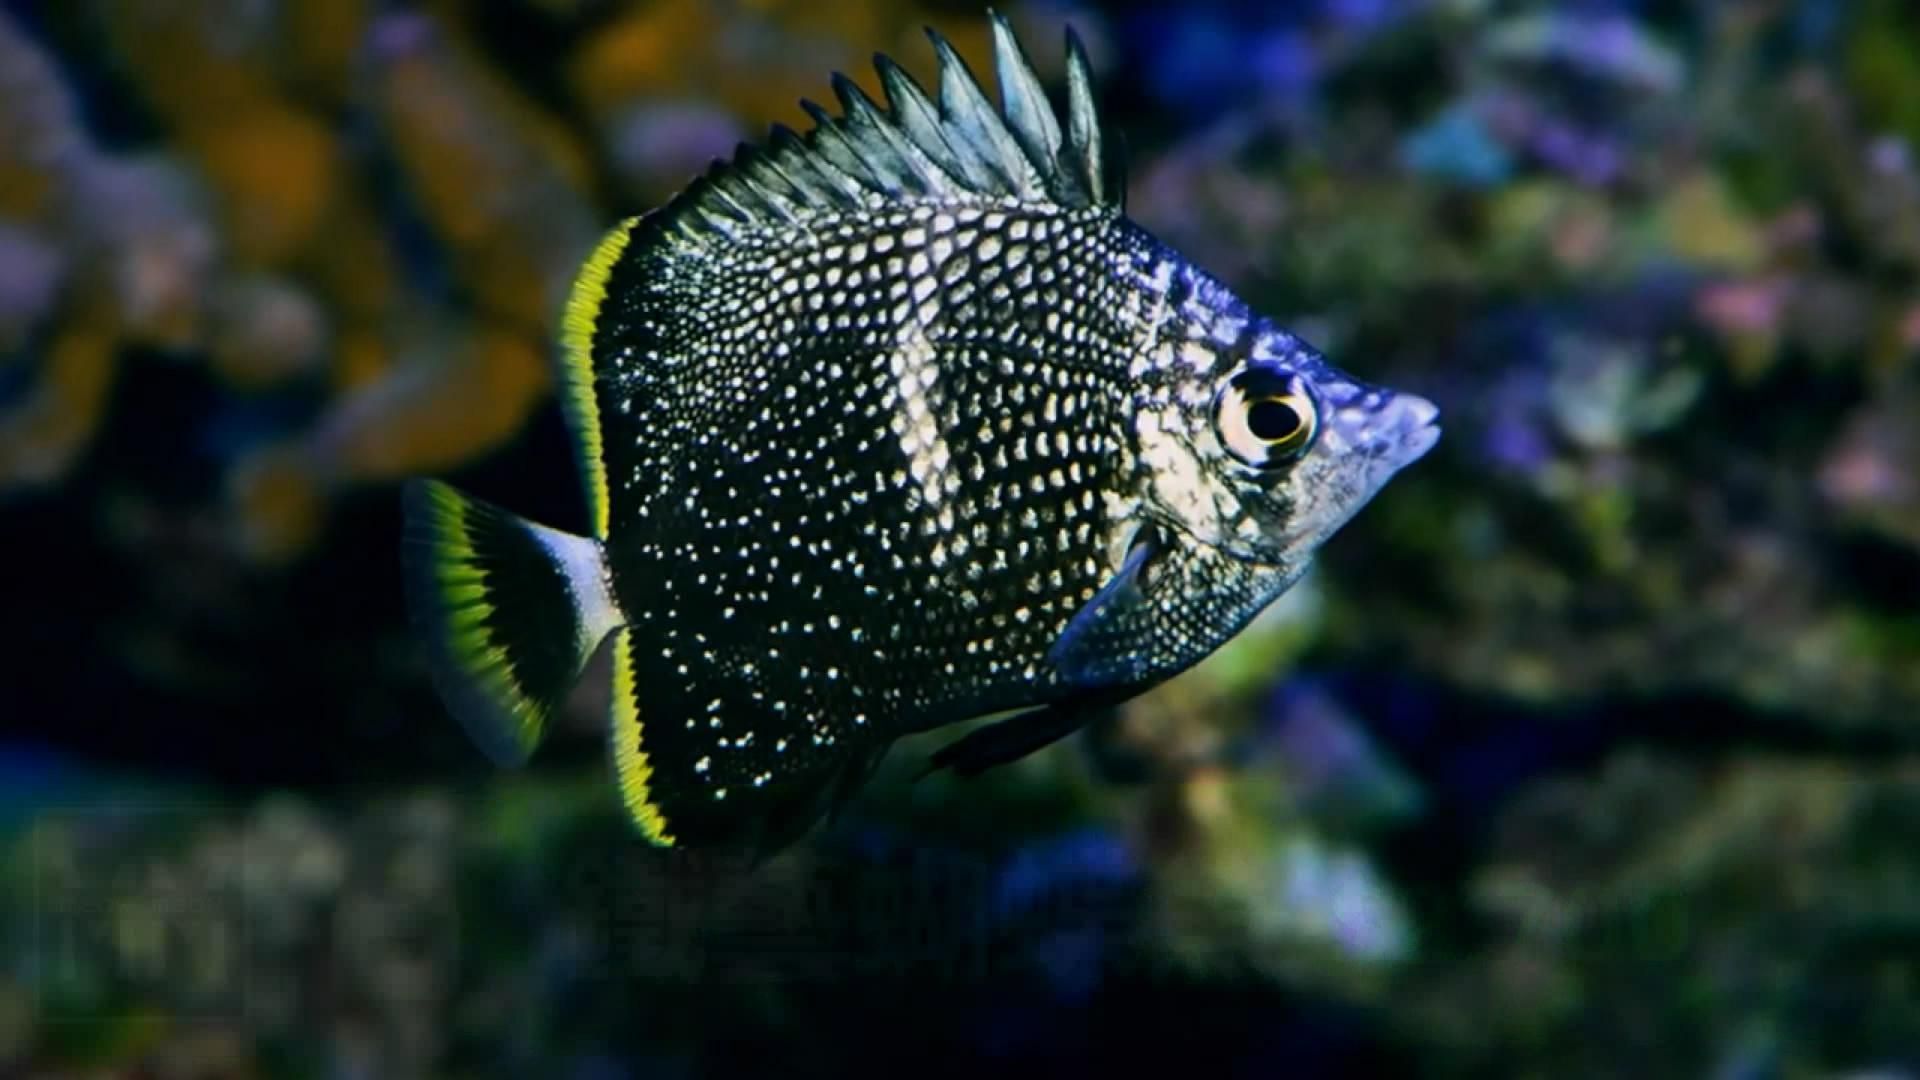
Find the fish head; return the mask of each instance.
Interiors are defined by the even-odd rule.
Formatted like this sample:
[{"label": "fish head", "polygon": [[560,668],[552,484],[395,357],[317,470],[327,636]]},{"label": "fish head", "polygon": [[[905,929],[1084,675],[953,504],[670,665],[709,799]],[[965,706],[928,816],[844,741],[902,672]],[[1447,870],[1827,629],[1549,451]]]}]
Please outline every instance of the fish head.
[{"label": "fish head", "polygon": [[[1353,517],[1395,474],[1427,453],[1439,439],[1438,408],[1418,395],[1368,384],[1340,370],[1300,339],[1257,317],[1248,321],[1224,344],[1218,334],[1182,368],[1182,387],[1164,398],[1178,413],[1146,422],[1152,434],[1144,458],[1152,479],[1151,504],[1196,539],[1247,561],[1302,568],[1326,539]],[[1165,438],[1169,428],[1178,428],[1178,439]]]}]

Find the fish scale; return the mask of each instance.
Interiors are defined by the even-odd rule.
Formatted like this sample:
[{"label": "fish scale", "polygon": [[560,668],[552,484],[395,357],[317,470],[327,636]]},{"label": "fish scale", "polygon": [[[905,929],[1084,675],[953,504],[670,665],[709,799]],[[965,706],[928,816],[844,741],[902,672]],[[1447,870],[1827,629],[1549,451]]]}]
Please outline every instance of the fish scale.
[{"label": "fish scale", "polygon": [[612,639],[610,749],[621,795],[643,838],[657,845],[780,847],[849,796],[898,736],[1019,709],[936,752],[932,764],[971,774],[1060,738],[1097,711],[1177,674],[1220,646],[1304,573],[1317,546],[1437,437],[1431,404],[1350,378],[1125,217],[1119,171],[1094,109],[1087,58],[1070,35],[1064,125],[1003,20],[994,19],[999,109],[937,34],[938,104],[885,57],[875,61],[890,101],[883,110],[844,77],[832,80],[844,115],[806,105],[817,126],[803,136],[783,129],[709,172],[663,208],[615,227],[584,266],[566,309],[561,395],[579,452],[593,530],[584,538],[545,529],[428,481],[408,489],[408,593],[441,694],[486,750],[506,764],[524,760],[593,649]]}]

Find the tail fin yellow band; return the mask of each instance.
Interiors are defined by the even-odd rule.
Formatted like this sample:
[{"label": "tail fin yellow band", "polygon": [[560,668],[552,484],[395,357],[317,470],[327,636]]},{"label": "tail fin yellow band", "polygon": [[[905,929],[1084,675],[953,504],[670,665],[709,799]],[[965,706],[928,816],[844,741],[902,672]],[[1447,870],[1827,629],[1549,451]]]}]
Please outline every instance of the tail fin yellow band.
[{"label": "tail fin yellow band", "polygon": [[576,681],[589,655],[619,619],[609,594],[598,543],[538,526],[431,480],[410,483],[404,493],[406,590],[409,610],[428,652],[429,668],[442,698],[484,750],[498,763],[524,763],[540,742],[549,719]]}]

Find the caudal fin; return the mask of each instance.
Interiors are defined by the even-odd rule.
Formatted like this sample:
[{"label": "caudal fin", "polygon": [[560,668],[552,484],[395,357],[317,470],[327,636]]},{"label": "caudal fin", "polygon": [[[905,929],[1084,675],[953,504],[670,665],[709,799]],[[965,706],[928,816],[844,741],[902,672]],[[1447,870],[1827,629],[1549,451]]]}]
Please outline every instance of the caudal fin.
[{"label": "caudal fin", "polygon": [[426,649],[431,675],[443,700],[487,754],[502,765],[523,763],[539,744],[551,716],[576,682],[590,654],[621,620],[609,592],[600,546],[595,541],[539,526],[436,481],[411,481],[404,490],[404,561],[407,604],[413,624]]}]

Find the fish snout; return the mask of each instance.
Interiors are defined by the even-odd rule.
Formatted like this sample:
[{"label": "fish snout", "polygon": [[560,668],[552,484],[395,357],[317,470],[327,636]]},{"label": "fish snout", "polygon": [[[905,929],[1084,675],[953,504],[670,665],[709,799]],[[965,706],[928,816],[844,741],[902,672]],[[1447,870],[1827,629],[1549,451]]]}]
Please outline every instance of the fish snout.
[{"label": "fish snout", "polygon": [[1403,467],[1425,455],[1438,441],[1441,431],[1438,425],[1439,410],[1437,406],[1425,398],[1410,393],[1397,393],[1389,405],[1388,430],[1393,432],[1399,449],[1397,467]]}]

